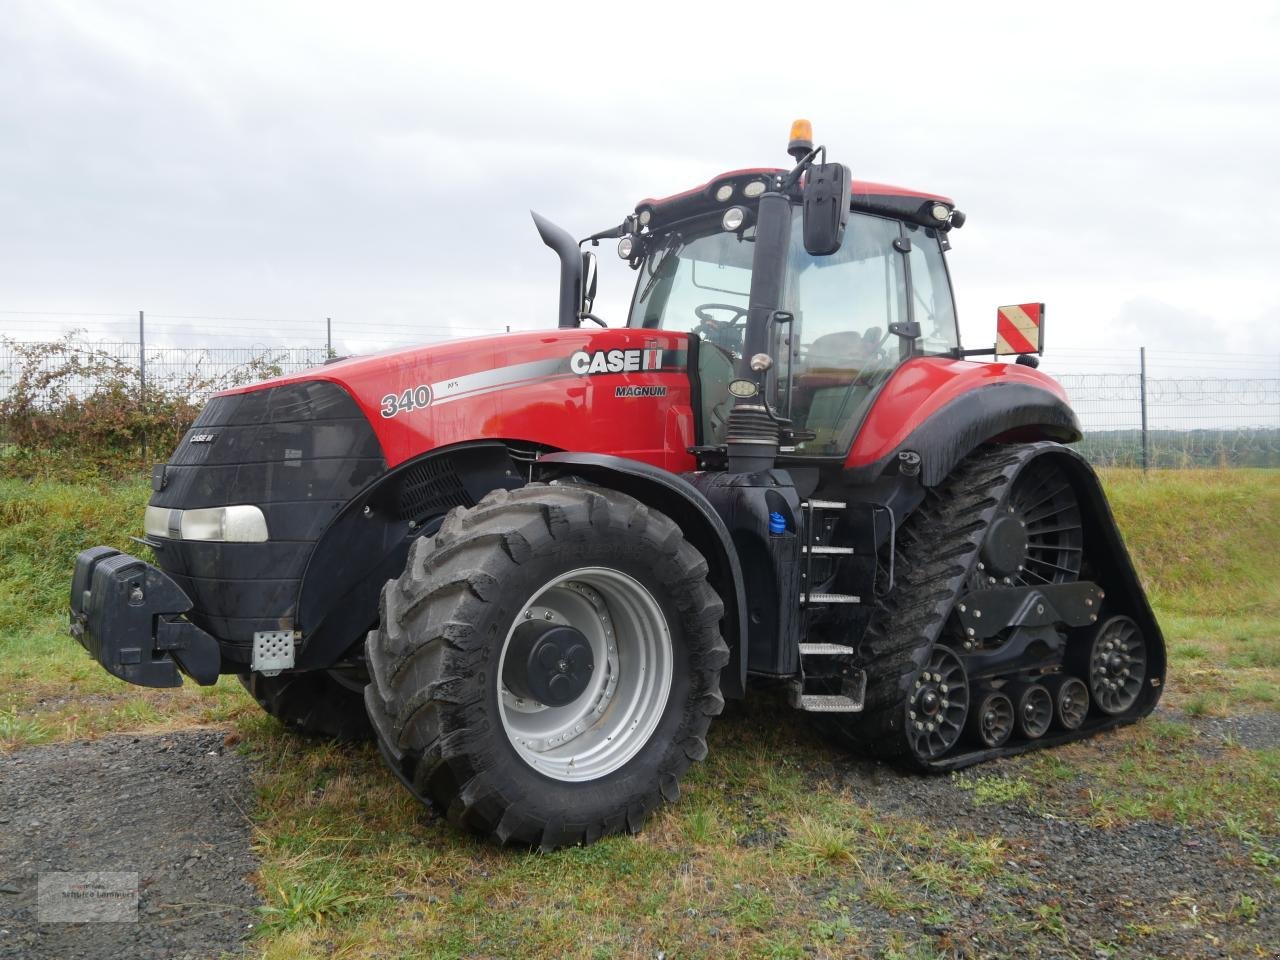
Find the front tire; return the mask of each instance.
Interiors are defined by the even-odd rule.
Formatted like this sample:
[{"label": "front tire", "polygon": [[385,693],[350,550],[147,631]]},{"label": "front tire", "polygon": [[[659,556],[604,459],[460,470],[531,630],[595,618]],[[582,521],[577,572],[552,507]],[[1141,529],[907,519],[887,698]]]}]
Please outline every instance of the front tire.
[{"label": "front tire", "polygon": [[668,517],[616,491],[567,482],[489,493],[475,508],[453,510],[437,534],[414,543],[404,575],[383,587],[380,625],[366,641],[372,680],[365,697],[385,759],[414,794],[461,826],[499,841],[552,849],[639,827],[660,800],[674,801],[689,763],[705,757],[707,726],[723,707],[718,678],[730,655],[718,628],[724,605],[707,582],[707,564]]}]

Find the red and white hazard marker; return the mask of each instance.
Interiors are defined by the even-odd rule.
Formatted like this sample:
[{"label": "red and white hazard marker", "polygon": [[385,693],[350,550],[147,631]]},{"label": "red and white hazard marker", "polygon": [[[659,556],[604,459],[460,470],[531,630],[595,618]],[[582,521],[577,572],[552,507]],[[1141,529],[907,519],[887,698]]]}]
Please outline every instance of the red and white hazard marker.
[{"label": "red and white hazard marker", "polygon": [[1017,305],[998,307],[996,353],[1001,354],[1026,354],[1041,353],[1043,348],[1043,329],[1044,303],[1029,303]]}]

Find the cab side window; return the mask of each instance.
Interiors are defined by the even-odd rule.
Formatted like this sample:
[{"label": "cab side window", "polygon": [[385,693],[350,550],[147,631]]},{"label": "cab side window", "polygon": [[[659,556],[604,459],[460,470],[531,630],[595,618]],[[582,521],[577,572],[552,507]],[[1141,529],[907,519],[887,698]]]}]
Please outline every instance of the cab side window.
[{"label": "cab side window", "polygon": [[920,348],[925,355],[948,354],[959,346],[957,322],[947,273],[937,232],[932,228],[907,223],[906,235],[911,241],[909,260],[914,318],[920,325],[922,333]]},{"label": "cab side window", "polygon": [[834,455],[847,449],[863,407],[880,382],[895,369],[899,361],[898,339],[890,333],[890,325],[907,318],[905,259],[894,243],[900,239],[900,222],[855,212],[850,219],[840,251],[827,257],[809,257],[797,237],[793,247],[787,302],[795,317],[786,335],[791,338],[792,362],[784,374],[791,384],[789,416],[798,427],[814,436],[796,445],[799,454]]}]

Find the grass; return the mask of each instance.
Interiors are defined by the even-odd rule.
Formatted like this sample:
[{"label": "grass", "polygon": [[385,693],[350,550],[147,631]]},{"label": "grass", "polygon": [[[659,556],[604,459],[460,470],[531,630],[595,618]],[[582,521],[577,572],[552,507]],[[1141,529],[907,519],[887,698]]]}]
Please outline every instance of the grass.
[{"label": "grass", "polygon": [[1274,911],[1280,864],[1276,851],[1280,755],[1210,738],[1182,717],[1271,709],[1280,701],[1280,528],[1280,476],[1259,471],[1104,476],[1114,508],[1165,631],[1171,655],[1166,701],[1176,710],[1085,742],[953,775],[955,809],[925,814],[919,804],[876,809],[842,774],[842,760],[775,697],[760,694],[713,725],[710,756],[687,779],[680,802],[657,813],[642,834],[548,854],[496,850],[428,817],[384,769],[375,749],[307,740],[290,735],[258,710],[231,677],[210,688],[154,691],[131,687],[106,675],[64,632],[67,577],[76,550],[97,542],[128,548],[148,494],[145,485],[0,484],[0,750],[102,734],[216,724],[233,729],[258,769],[254,836],[264,908],[252,947],[265,958],[533,956],[937,957],[977,948],[920,927],[946,929],[984,915],[984,952],[1136,954],[1158,922],[1120,930],[1118,944],[1080,943],[1046,883],[1010,864],[1028,855],[1005,836],[967,824],[965,809],[997,816],[1006,809],[1116,830],[1137,821],[1178,823],[1217,834],[1240,849],[1241,868],[1258,881],[1199,919],[1211,930],[1248,930]]},{"label": "grass", "polygon": [[1101,473],[1117,520],[1164,631],[1170,652],[1170,681],[1164,701],[1195,715],[1223,715],[1244,709],[1269,708],[1280,700],[1280,549],[1280,470],[1156,471],[1144,479],[1139,472],[1112,470]]},{"label": "grass", "polygon": [[37,483],[0,478],[0,751],[51,740],[98,736],[106,732],[169,729],[185,725],[227,722],[252,706],[234,678],[223,677],[217,685],[204,689],[189,683],[179,690],[152,690],[128,685],[106,674],[66,633],[67,597],[71,567],[78,550],[100,543],[135,553],[143,552],[128,537],[138,533],[149,486],[143,483],[99,484]]}]

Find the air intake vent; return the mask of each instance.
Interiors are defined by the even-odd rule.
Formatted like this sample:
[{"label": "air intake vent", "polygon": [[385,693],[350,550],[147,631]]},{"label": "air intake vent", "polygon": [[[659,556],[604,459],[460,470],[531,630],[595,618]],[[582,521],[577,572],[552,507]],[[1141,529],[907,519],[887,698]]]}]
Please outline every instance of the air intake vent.
[{"label": "air intake vent", "polygon": [[467,493],[462,483],[459,471],[451,456],[440,456],[429,458],[407,470],[401,485],[398,508],[400,519],[417,519],[445,512],[455,506],[471,506],[475,503]]}]

